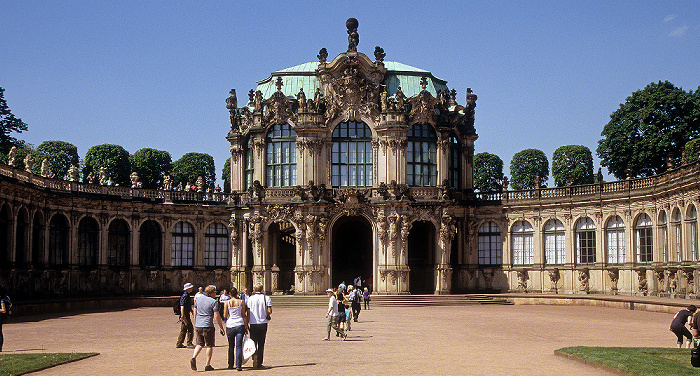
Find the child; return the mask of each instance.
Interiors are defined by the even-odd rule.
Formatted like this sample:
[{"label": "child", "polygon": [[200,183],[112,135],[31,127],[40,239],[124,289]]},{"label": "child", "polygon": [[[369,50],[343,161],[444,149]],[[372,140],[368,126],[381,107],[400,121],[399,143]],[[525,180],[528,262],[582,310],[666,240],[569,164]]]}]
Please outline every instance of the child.
[{"label": "child", "polygon": [[364,305],[366,310],[370,308],[369,307],[370,295],[367,287],[365,287],[364,290],[363,295]]}]

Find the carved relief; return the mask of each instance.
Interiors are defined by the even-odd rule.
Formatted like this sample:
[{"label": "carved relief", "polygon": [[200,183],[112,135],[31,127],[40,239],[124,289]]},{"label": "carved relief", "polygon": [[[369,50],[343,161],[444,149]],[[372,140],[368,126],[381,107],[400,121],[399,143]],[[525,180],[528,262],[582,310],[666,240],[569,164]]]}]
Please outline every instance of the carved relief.
[{"label": "carved relief", "polygon": [[610,291],[611,289],[611,294],[616,295],[617,295],[618,290],[619,270],[616,268],[612,268],[607,270],[608,276],[610,278],[611,284]]},{"label": "carved relief", "polygon": [[584,293],[588,293],[590,289],[589,283],[590,277],[589,269],[585,268],[578,271],[579,288],[579,292],[580,291]]}]

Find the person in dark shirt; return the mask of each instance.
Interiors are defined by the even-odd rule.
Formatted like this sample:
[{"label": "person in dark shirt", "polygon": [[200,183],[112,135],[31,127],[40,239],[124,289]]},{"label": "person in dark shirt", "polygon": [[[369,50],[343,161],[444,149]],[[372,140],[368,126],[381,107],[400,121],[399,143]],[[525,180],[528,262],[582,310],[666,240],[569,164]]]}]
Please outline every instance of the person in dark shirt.
[{"label": "person in dark shirt", "polygon": [[683,337],[686,336],[686,345],[689,349],[692,345],[692,340],[693,336],[686,326],[690,321],[696,311],[696,306],[690,304],[687,308],[680,311],[675,315],[671,323],[669,330],[673,332],[677,337],[677,344],[679,348],[683,348]]},{"label": "person in dark shirt", "polygon": [[[194,330],[192,322],[192,303],[191,298],[189,295],[193,289],[192,283],[186,283],[183,288],[183,293],[180,298],[180,322],[181,326],[180,331],[176,345],[176,348],[194,348],[193,340]],[[185,336],[187,336],[187,346],[184,345]]]}]

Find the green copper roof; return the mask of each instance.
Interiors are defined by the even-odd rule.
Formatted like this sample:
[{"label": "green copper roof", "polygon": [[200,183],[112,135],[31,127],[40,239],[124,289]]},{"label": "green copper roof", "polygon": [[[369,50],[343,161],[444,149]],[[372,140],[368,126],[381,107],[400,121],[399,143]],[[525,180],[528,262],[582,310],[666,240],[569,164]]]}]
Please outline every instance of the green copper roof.
[{"label": "green copper roof", "polygon": [[[315,74],[320,62],[308,62],[270,73],[270,77],[257,82],[258,86],[256,90],[260,90],[265,99],[269,98],[277,90],[275,83],[277,77],[281,77],[283,81],[282,91],[286,96],[295,98],[301,87],[308,98],[312,98],[316,89],[321,86]],[[428,71],[397,62],[385,60],[384,64],[387,69],[383,83],[386,87],[390,96],[395,94],[399,86],[407,97],[412,97],[421,92],[420,80],[424,76],[428,77],[428,84],[426,88],[433,96],[437,96],[437,91],[447,89],[446,81],[435,77]]]}]

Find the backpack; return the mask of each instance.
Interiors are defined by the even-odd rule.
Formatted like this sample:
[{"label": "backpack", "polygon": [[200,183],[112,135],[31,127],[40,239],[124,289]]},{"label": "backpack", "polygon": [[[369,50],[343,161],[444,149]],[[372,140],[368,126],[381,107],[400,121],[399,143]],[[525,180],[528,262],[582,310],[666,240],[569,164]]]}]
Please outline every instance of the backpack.
[{"label": "backpack", "polygon": [[360,303],[360,293],[357,291],[354,292],[353,301],[355,303]]},{"label": "backpack", "polygon": [[173,310],[174,314],[180,316],[181,314],[180,298],[178,298],[175,302],[173,306]]},{"label": "backpack", "polygon": [[700,367],[700,348],[694,347],[696,348],[691,349],[691,365],[694,367]]},{"label": "backpack", "polygon": [[13,305],[11,301],[9,296],[5,296],[3,300],[5,304],[5,309],[6,313],[2,314],[2,319],[5,320],[9,319],[12,314],[12,309]]}]

